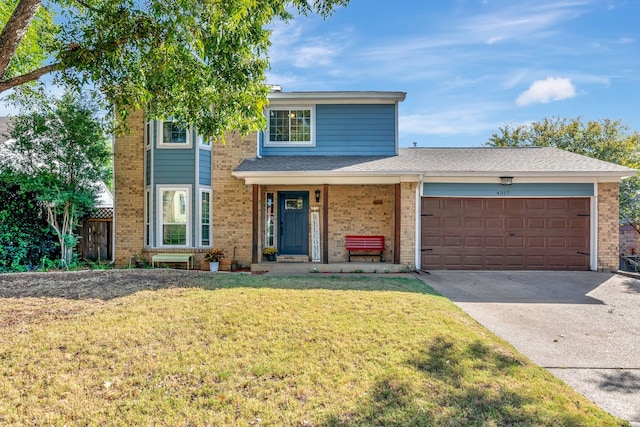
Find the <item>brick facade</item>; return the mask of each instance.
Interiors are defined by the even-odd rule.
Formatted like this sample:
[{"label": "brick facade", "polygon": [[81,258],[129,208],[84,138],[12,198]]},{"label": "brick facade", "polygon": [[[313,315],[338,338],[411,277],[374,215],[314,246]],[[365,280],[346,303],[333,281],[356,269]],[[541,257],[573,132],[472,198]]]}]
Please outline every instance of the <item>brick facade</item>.
[{"label": "brick facade", "polygon": [[419,183],[409,182],[403,182],[401,185],[401,227],[400,238],[401,244],[400,263],[404,265],[415,267],[416,233],[416,188]]},{"label": "brick facade", "polygon": [[235,258],[240,266],[250,266],[252,258],[252,185],[245,185],[244,180],[233,177],[230,173],[246,158],[256,158],[256,134],[250,134],[244,137],[236,133],[227,135],[225,143],[217,143],[213,145],[212,180],[213,215],[213,246],[224,250],[226,258],[232,258],[235,250]]},{"label": "brick facade", "polygon": [[597,269],[603,271],[617,271],[619,264],[619,183],[598,183],[598,258]]},{"label": "brick facade", "polygon": [[116,267],[127,266],[133,254],[141,254],[144,241],[144,142],[144,113],[140,110],[130,114],[127,120],[130,130],[129,134],[117,137],[114,146],[114,223],[115,241],[114,250]]},{"label": "brick facade", "polygon": [[[343,185],[341,186],[329,186],[329,216],[328,220],[329,234],[329,263],[347,261],[348,255],[345,247],[346,241],[345,236],[349,234],[360,235],[383,235],[385,239],[384,262],[393,262],[394,234],[394,207],[395,189],[394,185]],[[375,260],[377,258],[358,257],[358,261]]]}]

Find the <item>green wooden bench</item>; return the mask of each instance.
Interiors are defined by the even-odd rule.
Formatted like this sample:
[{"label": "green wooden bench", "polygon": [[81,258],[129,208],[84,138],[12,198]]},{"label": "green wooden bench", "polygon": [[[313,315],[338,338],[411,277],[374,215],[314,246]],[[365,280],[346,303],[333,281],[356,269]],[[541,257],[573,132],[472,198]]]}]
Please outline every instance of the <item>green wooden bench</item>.
[{"label": "green wooden bench", "polygon": [[194,254],[182,253],[161,253],[152,256],[152,267],[155,268],[157,263],[186,263],[187,267],[187,270],[194,268]]}]

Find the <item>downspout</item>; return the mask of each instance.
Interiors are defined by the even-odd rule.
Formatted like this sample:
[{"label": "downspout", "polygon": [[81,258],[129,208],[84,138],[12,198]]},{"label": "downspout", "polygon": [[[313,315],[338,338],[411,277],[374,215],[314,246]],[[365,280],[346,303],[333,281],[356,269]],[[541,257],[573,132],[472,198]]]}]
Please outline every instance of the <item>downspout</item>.
[{"label": "downspout", "polygon": [[421,228],[421,213],[420,215],[421,207],[421,203],[420,194],[423,183],[424,175],[420,173],[418,184],[416,190],[416,194],[415,213],[416,217],[415,224],[415,264],[416,270],[422,270],[421,261]]},{"label": "downspout", "polygon": [[[111,156],[112,160],[112,183],[113,191],[112,195],[113,203],[111,230],[110,236],[111,242],[112,254],[110,262],[111,264],[115,265],[116,243],[115,237],[116,221],[116,181],[115,154],[116,136],[115,131],[112,136],[112,152]],[[116,112],[113,112],[113,119],[115,123],[116,117]]]},{"label": "downspout", "polygon": [[256,132],[256,157],[259,159],[263,158],[262,157],[260,147],[260,136],[262,132],[260,130]]}]

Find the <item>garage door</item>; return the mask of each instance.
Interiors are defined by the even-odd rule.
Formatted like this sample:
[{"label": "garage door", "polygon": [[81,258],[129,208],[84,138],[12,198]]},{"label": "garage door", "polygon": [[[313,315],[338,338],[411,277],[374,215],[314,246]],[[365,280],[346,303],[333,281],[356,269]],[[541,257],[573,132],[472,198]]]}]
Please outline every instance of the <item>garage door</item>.
[{"label": "garage door", "polygon": [[485,269],[502,270],[515,269],[536,270],[589,270],[590,224],[590,200],[586,198],[502,198],[456,198],[422,197],[421,261],[423,269]]}]

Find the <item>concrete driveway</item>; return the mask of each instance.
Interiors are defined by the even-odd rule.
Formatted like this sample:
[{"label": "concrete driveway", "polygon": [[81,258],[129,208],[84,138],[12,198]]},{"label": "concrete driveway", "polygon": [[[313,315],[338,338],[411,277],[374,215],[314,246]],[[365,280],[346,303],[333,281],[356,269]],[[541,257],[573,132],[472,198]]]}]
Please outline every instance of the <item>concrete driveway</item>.
[{"label": "concrete driveway", "polygon": [[534,362],[543,367],[607,411],[640,427],[640,281],[619,275],[591,272],[516,272],[435,271],[421,277],[426,283],[451,300],[485,327],[510,343]]}]

